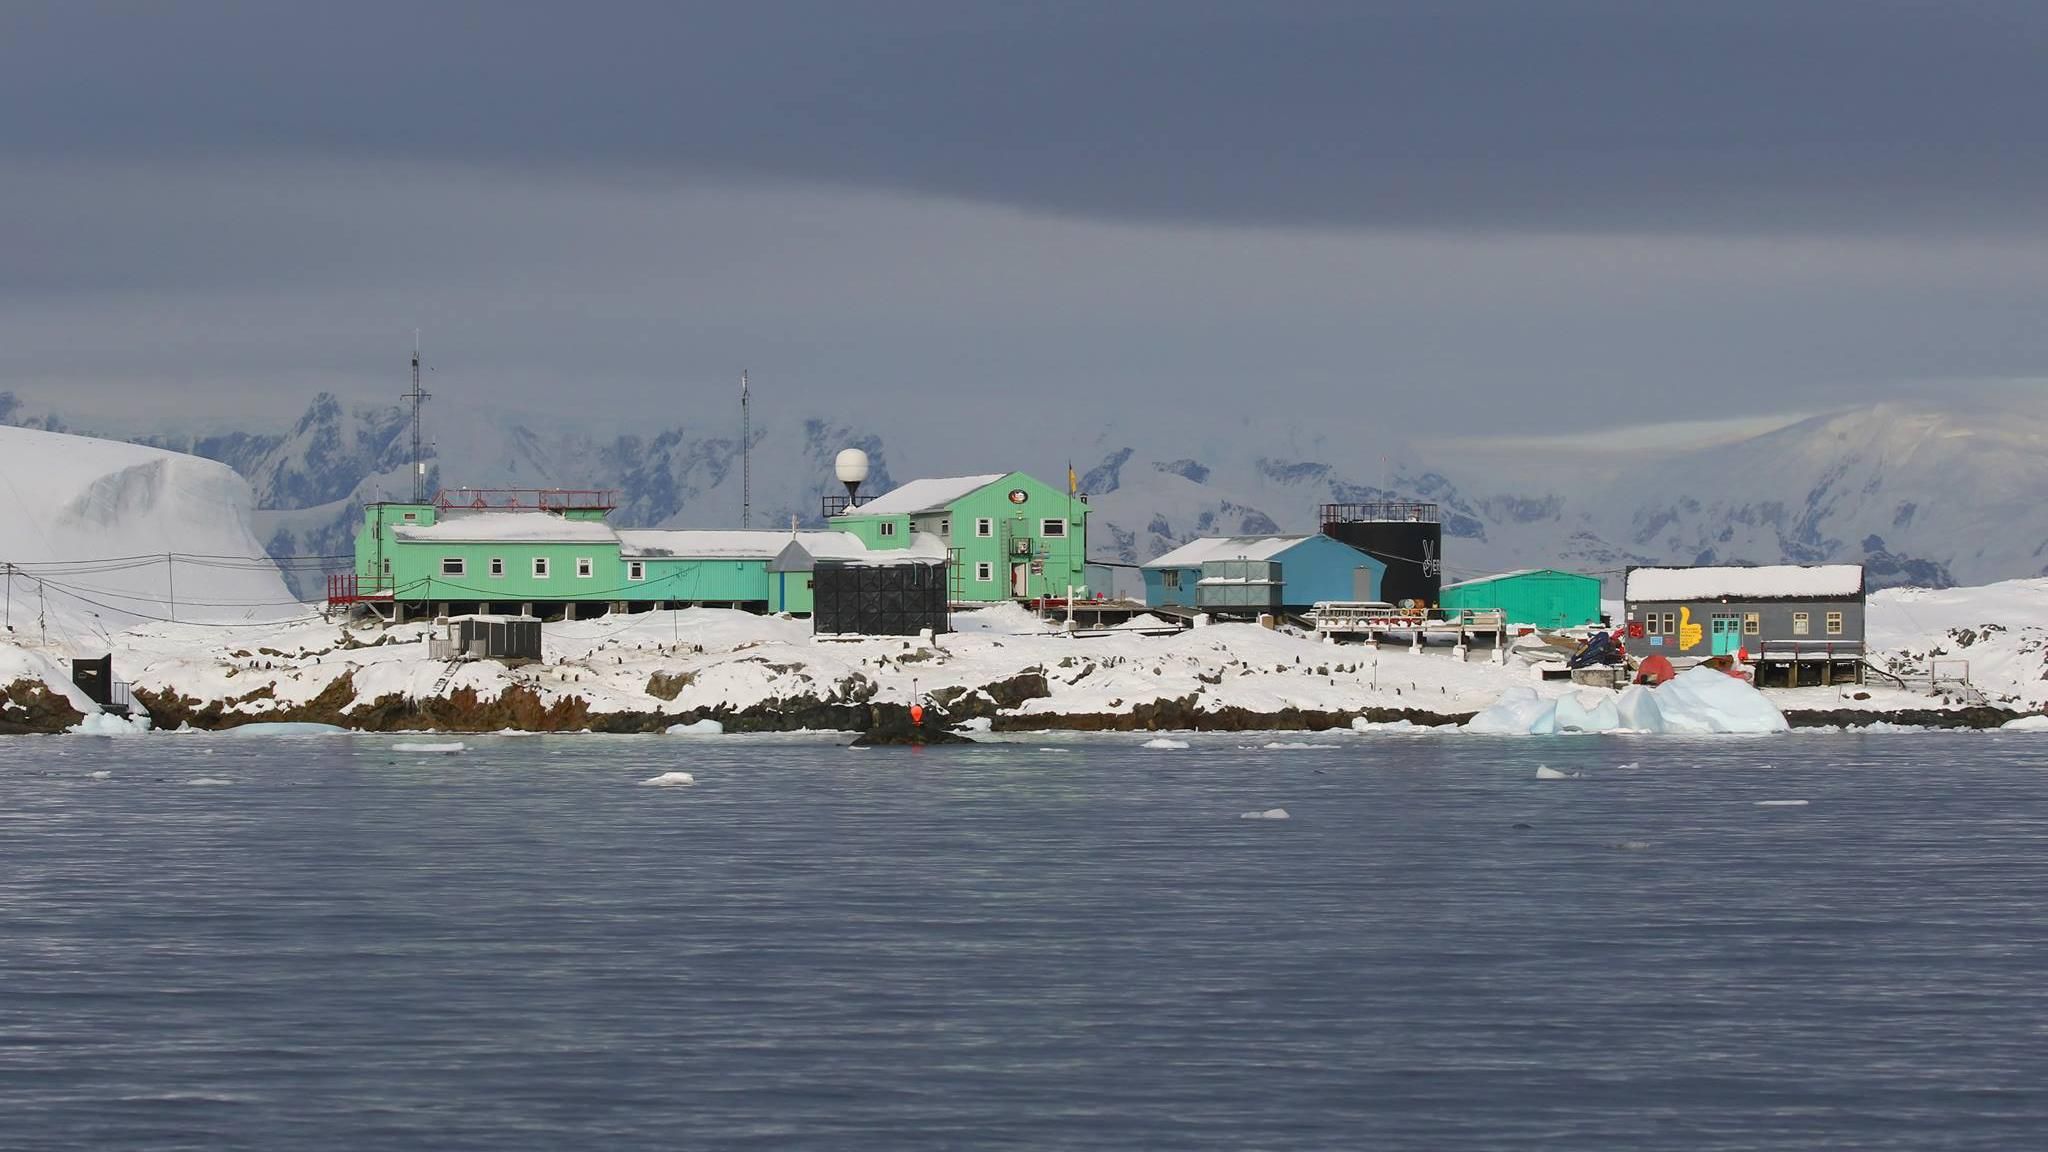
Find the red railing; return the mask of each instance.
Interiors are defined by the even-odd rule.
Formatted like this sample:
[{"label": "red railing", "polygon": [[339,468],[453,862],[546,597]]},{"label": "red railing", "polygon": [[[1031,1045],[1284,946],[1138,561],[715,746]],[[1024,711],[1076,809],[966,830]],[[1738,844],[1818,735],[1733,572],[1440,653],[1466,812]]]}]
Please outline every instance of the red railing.
[{"label": "red railing", "polygon": [[384,599],[390,597],[391,591],[386,582],[378,578],[363,578],[354,573],[330,573],[327,577],[327,603],[331,605],[348,604],[368,599]]},{"label": "red railing", "polygon": [[580,510],[613,511],[617,505],[617,490],[533,489],[482,489],[459,488],[438,490],[432,502],[441,509],[492,509],[557,511]]}]

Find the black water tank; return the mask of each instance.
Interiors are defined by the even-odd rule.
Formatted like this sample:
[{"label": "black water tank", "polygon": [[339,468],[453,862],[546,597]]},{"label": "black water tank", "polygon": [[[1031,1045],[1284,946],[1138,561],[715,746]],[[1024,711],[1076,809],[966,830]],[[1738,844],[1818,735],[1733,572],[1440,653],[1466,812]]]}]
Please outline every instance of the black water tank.
[{"label": "black water tank", "polygon": [[840,564],[820,561],[813,570],[813,625],[816,634],[915,635],[926,628],[937,634],[949,631],[949,600],[945,566],[933,563]]},{"label": "black water tank", "polygon": [[1437,607],[1441,591],[1441,526],[1437,505],[1417,502],[1376,502],[1322,505],[1320,519],[1322,533],[1376,557],[1387,565],[1379,598],[1399,606]]}]

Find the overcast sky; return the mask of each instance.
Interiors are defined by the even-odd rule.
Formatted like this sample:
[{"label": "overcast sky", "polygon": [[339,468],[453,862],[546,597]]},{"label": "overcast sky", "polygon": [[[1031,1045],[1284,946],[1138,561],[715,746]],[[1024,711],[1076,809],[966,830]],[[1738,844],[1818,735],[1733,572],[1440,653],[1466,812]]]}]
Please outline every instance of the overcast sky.
[{"label": "overcast sky", "polygon": [[364,399],[396,398],[415,326],[423,331],[444,415],[471,401],[620,427],[723,408],[742,365],[779,411],[949,404],[988,420],[999,402],[1088,403],[1078,420],[1133,420],[1149,402],[1187,413],[1262,407],[1331,414],[1324,425],[1412,423],[1453,411],[1470,429],[1547,431],[1809,411],[1882,395],[1950,395],[1988,381],[2028,398],[2048,363],[2048,4],[1940,3],[1172,3],[126,4],[14,2],[0,13],[0,386],[70,414],[180,428],[287,418],[321,387]]}]

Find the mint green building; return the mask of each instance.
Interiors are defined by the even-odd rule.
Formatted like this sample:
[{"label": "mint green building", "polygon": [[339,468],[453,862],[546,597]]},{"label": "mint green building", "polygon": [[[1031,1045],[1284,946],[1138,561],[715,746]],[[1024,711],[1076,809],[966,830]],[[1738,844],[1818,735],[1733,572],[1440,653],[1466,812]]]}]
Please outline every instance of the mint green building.
[{"label": "mint green building", "polygon": [[1595,577],[1552,569],[1525,569],[1497,574],[1447,585],[1441,589],[1441,608],[1447,613],[1500,611],[1506,624],[1520,624],[1540,628],[1567,628],[1595,624],[1601,619],[1600,581]]},{"label": "mint green building", "polygon": [[1087,498],[1047,484],[1023,472],[915,480],[871,500],[846,507],[829,518],[832,528],[853,535],[875,552],[941,546],[948,558],[949,599],[956,604],[1080,596],[1086,592]]},{"label": "mint green building", "polygon": [[945,564],[951,558],[941,536],[866,523],[869,537],[835,522],[833,531],[755,531],[616,530],[605,521],[613,506],[610,492],[523,491],[512,493],[461,491],[423,503],[368,503],[356,542],[354,572],[329,577],[328,605],[370,604],[392,621],[470,613],[535,615],[545,619],[577,619],[606,613],[703,606],[806,615],[812,613],[814,572],[818,566]]}]

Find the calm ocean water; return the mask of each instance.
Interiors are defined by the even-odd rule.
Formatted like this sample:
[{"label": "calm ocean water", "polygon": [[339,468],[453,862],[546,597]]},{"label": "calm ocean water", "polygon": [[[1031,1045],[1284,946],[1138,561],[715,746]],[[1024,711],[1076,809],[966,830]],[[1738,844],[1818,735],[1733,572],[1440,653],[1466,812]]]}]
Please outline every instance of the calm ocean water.
[{"label": "calm ocean water", "polygon": [[[854,750],[799,739],[477,738],[457,757],[393,752],[394,738],[268,739],[190,736],[0,740],[0,1147],[45,1149],[1080,1148],[2036,1148],[2048,1130],[2048,739],[1999,734],[1805,735],[1763,740],[1193,737],[1188,751],[1140,750],[1138,738],[1043,739],[962,749]],[[696,787],[642,788],[636,781],[673,769],[696,773]],[[1536,781],[1538,763],[1584,778]],[[1292,820],[1239,819],[1279,805]]]}]

